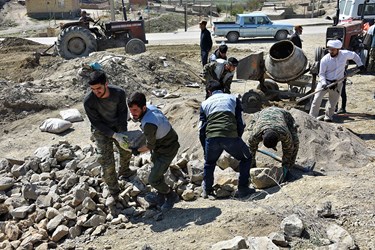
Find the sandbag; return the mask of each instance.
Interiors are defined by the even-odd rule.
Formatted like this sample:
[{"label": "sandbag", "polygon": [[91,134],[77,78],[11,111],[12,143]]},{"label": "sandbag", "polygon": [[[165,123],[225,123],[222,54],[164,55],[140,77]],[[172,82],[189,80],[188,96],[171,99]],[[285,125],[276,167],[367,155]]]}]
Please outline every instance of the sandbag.
[{"label": "sandbag", "polygon": [[67,121],[74,122],[84,121],[83,120],[82,116],[78,109],[70,109],[66,110],[60,111],[60,114],[62,118],[63,119]]},{"label": "sandbag", "polygon": [[57,134],[65,131],[72,127],[72,122],[57,118],[49,118],[42,122],[42,123],[39,127],[42,132],[48,132]]}]

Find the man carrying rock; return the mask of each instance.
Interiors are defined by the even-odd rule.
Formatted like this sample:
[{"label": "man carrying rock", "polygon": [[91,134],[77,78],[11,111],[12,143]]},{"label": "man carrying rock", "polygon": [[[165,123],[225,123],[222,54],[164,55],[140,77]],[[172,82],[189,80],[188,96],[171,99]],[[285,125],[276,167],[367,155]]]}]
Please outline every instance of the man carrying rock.
[{"label": "man carrying rock", "polygon": [[[204,78],[207,84],[210,80],[214,80],[220,83],[224,93],[226,93],[231,94],[230,90],[235,70],[238,65],[238,61],[235,57],[230,57],[228,60],[218,59],[214,62],[208,64],[204,66],[203,72]],[[208,97],[206,94],[206,98]]]},{"label": "man carrying rock", "polygon": [[97,147],[98,161],[102,167],[102,173],[104,181],[108,186],[111,196],[107,197],[106,205],[113,205],[114,202],[120,200],[119,196],[120,190],[115,165],[115,160],[113,148],[113,142],[119,151],[120,158],[119,171],[118,173],[119,177],[128,178],[136,173],[129,168],[131,156],[131,152],[123,149],[120,145],[124,143],[124,136],[120,133],[127,131],[127,122],[128,112],[126,104],[126,94],[124,90],[116,86],[109,85],[106,75],[102,70],[95,70],[89,74],[89,83],[91,90],[86,96],[84,100],[84,107],[91,124],[91,131]]},{"label": "man carrying rock", "polygon": [[204,150],[205,161],[202,187],[203,187],[202,197],[207,198],[213,194],[214,172],[217,161],[224,150],[236,159],[240,161],[239,166],[239,176],[237,196],[240,198],[244,198],[254,192],[254,189],[249,188],[249,183],[251,155],[246,144],[241,138],[245,126],[242,117],[242,108],[240,100],[234,96],[223,92],[221,84],[216,81],[212,80],[207,83],[206,90],[209,97],[201,104],[200,111],[200,121],[199,130],[200,140]]},{"label": "man carrying rock", "polygon": [[168,120],[163,113],[154,106],[150,105],[146,105],[146,98],[144,94],[139,92],[135,92],[128,98],[128,106],[133,119],[141,123],[141,128],[146,138],[146,145],[139,148],[132,149],[133,154],[137,155],[144,152],[151,151],[151,160],[153,164],[148,180],[149,184],[157,190],[158,192],[156,199],[153,203],[160,203],[162,212],[170,210],[179,199],[178,195],[166,183],[164,179],[164,175],[177,153],[180,146],[178,140],[178,135],[172,127]]},{"label": "man carrying rock", "polygon": [[297,130],[297,126],[294,119],[290,113],[283,109],[275,107],[269,107],[254,114],[249,126],[249,137],[248,141],[252,158],[251,168],[256,168],[256,162],[255,158],[259,143],[262,142],[265,147],[274,149],[276,150],[277,143],[281,140],[283,154],[282,159],[283,175],[284,179],[290,168],[294,166],[299,147],[299,140]]},{"label": "man carrying rock", "polygon": [[342,42],[337,39],[334,40],[330,40],[327,42],[327,46],[329,53],[327,54],[321,59],[320,64],[319,76],[320,80],[317,86],[317,90],[322,90],[315,94],[312,103],[309,114],[314,117],[318,117],[320,107],[322,100],[324,96],[328,91],[329,95],[329,105],[326,106],[324,121],[328,122],[332,122],[334,112],[340,96],[342,90],[343,80],[328,89],[328,85],[340,79],[344,78],[346,66],[348,60],[354,60],[354,61],[362,72],[365,71],[365,67],[362,62],[359,56],[355,52],[346,50],[341,50],[342,46]]}]

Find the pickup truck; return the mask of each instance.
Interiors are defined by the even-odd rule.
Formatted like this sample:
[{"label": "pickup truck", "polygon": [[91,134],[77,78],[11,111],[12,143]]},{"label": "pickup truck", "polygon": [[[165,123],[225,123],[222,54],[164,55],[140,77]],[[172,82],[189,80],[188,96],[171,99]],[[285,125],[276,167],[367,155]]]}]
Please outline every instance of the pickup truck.
[{"label": "pickup truck", "polygon": [[238,41],[239,37],[273,37],[277,40],[283,40],[293,33],[293,25],[289,24],[285,24],[277,23],[272,22],[266,14],[259,12],[254,12],[246,14],[237,14],[235,22],[213,22],[213,36],[222,36],[226,37],[229,42],[234,43]]}]

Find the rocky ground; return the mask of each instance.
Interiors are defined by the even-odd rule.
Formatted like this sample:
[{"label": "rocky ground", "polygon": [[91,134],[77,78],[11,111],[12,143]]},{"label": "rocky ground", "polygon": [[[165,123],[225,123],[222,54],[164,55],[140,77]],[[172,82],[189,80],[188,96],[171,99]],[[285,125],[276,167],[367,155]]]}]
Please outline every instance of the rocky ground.
[{"label": "rocky ground", "polygon": [[[0,207],[0,248],[12,245],[14,249],[21,246],[26,249],[38,248],[85,249],[207,249],[219,242],[236,238],[238,246],[245,243],[234,236],[242,236],[255,249],[265,249],[265,245],[272,244],[266,239],[273,239],[281,249],[375,249],[375,205],[373,197],[375,130],[375,103],[373,97],[373,75],[369,73],[352,77],[353,84],[348,85],[348,114],[336,116],[337,123],[332,124],[316,121],[300,110],[291,110],[299,125],[300,149],[297,161],[302,167],[316,160],[314,172],[307,173],[297,170],[293,172],[295,178],[287,183],[267,189],[257,189],[257,193],[248,200],[236,200],[232,195],[235,185],[236,173],[229,168],[223,171],[217,168],[216,179],[221,192],[228,191],[226,198],[211,200],[199,199],[200,185],[191,172],[191,166],[201,167],[203,158],[197,135],[198,107],[204,96],[202,88],[187,87],[199,82],[200,65],[198,45],[148,46],[146,53],[134,56],[127,55],[120,49],[96,53],[87,58],[66,61],[56,57],[42,57],[38,65],[33,59],[32,52],[46,47],[23,40],[11,38],[0,43],[0,141],[1,176]],[[83,63],[100,62],[109,75],[110,82],[123,87],[130,93],[136,90],[144,91],[150,100],[164,111],[180,136],[181,148],[178,159],[180,163],[177,168],[182,181],[177,189],[184,200],[180,202],[160,221],[155,217],[156,211],[141,205],[142,187],[136,179],[124,186],[132,208],[122,212],[120,219],[107,217],[109,212],[103,204],[106,192],[100,180],[97,166],[88,164],[94,157],[90,138],[89,123],[83,111],[82,100],[88,88],[79,73]],[[39,126],[46,118],[60,117],[59,112],[68,108],[77,108],[83,115],[84,121],[74,123],[71,129],[61,134],[53,134],[40,131]],[[274,41],[257,39],[255,43],[229,44],[229,54],[240,59],[255,51],[263,51],[267,54]],[[315,47],[324,45],[324,37],[303,36],[305,53],[309,61],[313,61]],[[233,92],[241,95],[258,84],[254,81],[237,80],[232,84]],[[259,166],[279,166],[277,162],[258,154]],[[163,89],[179,97],[169,99],[156,97],[153,92]],[[279,240],[269,234],[283,232],[293,236],[287,239],[289,246],[282,245],[287,240]],[[271,104],[288,108],[295,107],[293,102],[285,100]],[[89,190],[91,199],[79,202],[81,190]],[[54,205],[42,198],[47,191],[58,194],[53,196]],[[293,222],[295,235],[285,225],[285,218]],[[140,161],[134,158],[133,168],[144,166]],[[13,184],[4,189],[4,179]],[[138,124],[130,123],[130,129],[138,129]],[[182,195],[184,190],[189,190],[189,199]],[[139,171],[138,177],[143,184],[143,172]],[[37,155],[41,162],[29,161]],[[49,152],[42,154],[42,147],[47,147]],[[245,121],[251,119],[251,115],[245,113]],[[35,191],[29,184],[38,184]],[[287,88],[287,84],[279,84],[280,88]],[[295,213],[299,219],[289,217]],[[76,168],[72,160],[79,162]],[[224,249],[216,244],[215,249]],[[298,224],[301,219],[303,227]]]}]

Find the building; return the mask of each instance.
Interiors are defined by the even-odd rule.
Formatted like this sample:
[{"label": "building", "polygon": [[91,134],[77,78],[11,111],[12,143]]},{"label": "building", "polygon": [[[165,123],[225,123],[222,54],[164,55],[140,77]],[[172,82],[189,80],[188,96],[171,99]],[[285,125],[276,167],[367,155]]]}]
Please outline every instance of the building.
[{"label": "building", "polygon": [[79,18],[81,9],[80,10],[80,5],[79,0],[26,0],[26,8],[28,16],[37,19],[75,19]]}]

